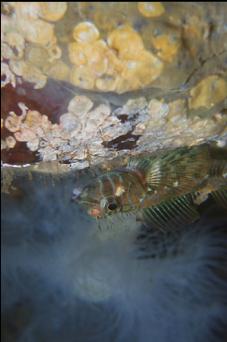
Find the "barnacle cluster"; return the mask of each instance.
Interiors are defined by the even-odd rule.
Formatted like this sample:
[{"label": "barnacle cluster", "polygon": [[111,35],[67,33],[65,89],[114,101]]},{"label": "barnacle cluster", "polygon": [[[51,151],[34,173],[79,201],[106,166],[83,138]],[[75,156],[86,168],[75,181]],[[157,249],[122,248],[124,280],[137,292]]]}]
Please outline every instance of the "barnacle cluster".
[{"label": "barnacle cluster", "polygon": [[178,99],[167,104],[163,99],[159,100],[153,99],[148,103],[148,110],[149,116],[145,123],[137,125],[134,132],[142,135],[137,142],[138,147],[136,151],[147,151],[165,148],[176,147],[187,145],[189,146],[203,143],[210,139],[221,139],[221,137],[226,140],[227,115],[215,112],[209,117],[202,118],[197,115],[188,116],[186,99]]},{"label": "barnacle cluster", "polygon": [[[132,155],[141,152],[155,150],[159,148],[198,144],[210,138],[226,133],[224,128],[227,123],[226,117],[220,113],[215,113],[209,118],[191,117],[187,115],[185,99],[178,99],[169,103],[164,100],[153,99],[149,101],[144,97],[129,100],[123,105],[112,110],[109,105],[103,103],[96,105],[87,96],[77,95],[69,102],[67,112],[61,115],[58,123],[53,123],[49,120],[48,116],[37,111],[28,109],[23,103],[18,103],[22,112],[20,116],[14,112],[10,112],[2,124],[10,133],[2,143],[2,149],[13,149],[17,142],[24,142],[29,150],[37,153],[42,161],[70,161],[78,168],[83,168],[91,164],[95,164],[106,159],[110,159],[116,156],[128,155],[128,148],[118,150],[114,144],[115,139],[128,136],[128,141],[138,138],[135,149],[131,151]],[[122,116],[128,119],[121,121]]]},{"label": "barnacle cluster", "polygon": [[[3,15],[2,26],[2,57],[4,65],[2,71],[5,79],[1,86],[10,83],[15,87],[17,77],[21,77],[25,80],[34,84],[35,89],[44,88],[49,77],[68,81],[75,85],[85,89],[95,89],[103,91],[114,91],[120,93],[145,87],[157,79],[163,71],[164,66],[158,55],[162,58],[164,48],[165,54],[169,54],[164,46],[160,47],[160,43],[155,42],[154,47],[162,52],[157,54],[146,48],[140,34],[129,24],[117,25],[102,38],[97,25],[88,20],[82,21],[73,25],[69,30],[70,34],[66,39],[58,36],[56,23],[63,20],[68,8],[67,2],[28,2],[10,2],[3,5],[11,8],[12,15]],[[149,18],[159,16],[165,11],[162,3],[138,3],[138,11],[144,16]],[[170,42],[171,57],[177,49],[170,38]],[[63,45],[59,41],[64,41]]]},{"label": "barnacle cluster", "polygon": [[[111,112],[110,106],[106,104],[101,104],[95,107],[92,101],[87,96],[76,96],[68,103],[68,112],[61,115],[59,124],[53,123],[49,120],[47,115],[39,113],[38,111],[29,109],[22,103],[18,104],[22,112],[19,116],[14,111],[10,112],[2,124],[10,133],[2,143],[2,149],[9,149],[14,148],[17,142],[24,142],[29,150],[37,152],[42,161],[51,161],[55,160],[66,161],[76,161],[84,167],[88,165],[88,161],[89,157],[97,162],[97,157],[115,156],[116,153],[104,147],[103,143],[110,141],[120,136],[128,133],[132,128],[132,123],[128,122],[122,123],[119,117],[119,111]],[[123,111],[127,110],[125,105]],[[139,122],[142,118],[136,120]]]},{"label": "barnacle cluster", "polygon": [[[5,77],[2,86],[10,82],[14,87],[19,76],[26,81],[33,83],[36,89],[43,88],[46,84],[49,77],[70,82],[81,88],[107,92],[112,91],[119,93],[144,88],[153,84],[160,86],[174,87],[186,79],[190,68],[197,67],[196,59],[191,59],[200,53],[201,42],[205,45],[202,51],[206,57],[210,45],[206,43],[209,35],[209,26],[205,18],[205,14],[201,6],[197,5],[191,8],[191,15],[185,14],[184,20],[178,13],[177,6],[175,11],[170,7],[159,2],[140,2],[133,4],[124,3],[105,5],[90,3],[44,2],[4,2],[5,9],[2,19],[2,55],[3,65],[2,72]],[[211,41],[217,54],[222,47],[215,47],[215,41]],[[176,66],[181,66],[181,71],[175,72]],[[7,8],[11,14],[7,16]]]},{"label": "barnacle cluster", "polygon": [[[62,52],[58,44],[55,29],[54,23],[63,17],[67,9],[67,2],[59,2],[12,2],[3,4],[3,6],[9,6],[12,11],[11,15],[2,15],[2,53],[3,67],[2,74],[7,76],[2,85],[10,83],[15,87],[15,77],[21,77],[26,81],[34,83],[35,90],[44,87],[47,81],[48,73],[53,74],[53,67],[55,72],[55,77],[61,79],[65,77],[68,70],[67,66],[60,60]],[[56,63],[61,66],[59,73],[56,67]]]},{"label": "barnacle cluster", "polygon": [[[2,47],[1,65],[2,79],[1,84],[12,105],[3,105],[1,125],[3,134],[2,149],[11,153],[22,146],[39,157],[43,161],[78,161],[82,168],[89,162],[94,163],[120,155],[151,151],[161,148],[195,144],[226,134],[226,96],[227,92],[226,71],[226,32],[224,24],[225,8],[218,4],[215,11],[213,6],[199,4],[187,5],[183,3],[171,5],[159,2],[111,3],[107,6],[100,3],[40,2],[4,2],[2,6]],[[52,87],[67,95],[59,111],[53,105],[56,94]],[[74,94],[69,98],[66,91],[68,85]],[[19,115],[15,108],[17,104],[23,113]],[[44,104],[38,103],[43,94],[45,98]],[[30,94],[29,89],[41,95]],[[14,100],[16,96],[16,103],[13,107]]]},{"label": "barnacle cluster", "polygon": [[107,44],[103,39],[99,39],[100,34],[96,26],[87,21],[79,24],[74,28],[73,33],[74,42],[69,44],[69,57],[72,63],[75,65],[72,71],[71,79],[72,83],[78,86],[89,89],[95,88],[104,91],[114,91],[121,93],[127,90],[131,90],[140,88],[146,86],[158,77],[162,71],[163,67],[163,63],[152,53],[146,50],[139,34],[129,25],[124,25],[112,31],[107,38]]}]

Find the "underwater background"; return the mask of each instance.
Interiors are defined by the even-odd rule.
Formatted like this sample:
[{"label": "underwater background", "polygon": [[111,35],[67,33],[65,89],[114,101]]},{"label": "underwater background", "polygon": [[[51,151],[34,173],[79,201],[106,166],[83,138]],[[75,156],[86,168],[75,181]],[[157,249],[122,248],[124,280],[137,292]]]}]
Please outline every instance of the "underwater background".
[{"label": "underwater background", "polygon": [[[35,174],[30,179],[26,174],[18,176],[16,183],[18,189],[13,196],[4,195],[2,199],[2,221],[3,225],[2,240],[2,336],[5,341],[116,341],[224,341],[226,337],[227,298],[226,294],[227,286],[226,264],[227,260],[227,213],[210,200],[201,210],[201,219],[196,223],[185,227],[177,234],[166,235],[145,227],[133,218],[122,219],[114,218],[110,225],[103,225],[102,229],[78,207],[71,202],[68,195],[75,183],[75,175],[55,179],[51,176]],[[87,178],[86,174],[79,178]]]},{"label": "underwater background", "polygon": [[[1,336],[5,342],[59,341],[74,342],[148,342],[152,341],[195,342],[199,341],[223,342],[227,340],[227,210],[205,193],[198,208],[200,218],[193,223],[180,226],[171,224],[167,231],[157,230],[149,220],[138,219],[135,211],[126,215],[117,214],[100,220],[90,217],[78,203],[72,200],[74,189],[81,189],[103,172],[126,167],[130,161],[143,155],[158,156],[160,152],[205,144],[217,146],[225,152],[227,145],[227,4],[220,2],[134,2],[1,2],[1,224]],[[225,172],[216,165],[212,171]]]}]

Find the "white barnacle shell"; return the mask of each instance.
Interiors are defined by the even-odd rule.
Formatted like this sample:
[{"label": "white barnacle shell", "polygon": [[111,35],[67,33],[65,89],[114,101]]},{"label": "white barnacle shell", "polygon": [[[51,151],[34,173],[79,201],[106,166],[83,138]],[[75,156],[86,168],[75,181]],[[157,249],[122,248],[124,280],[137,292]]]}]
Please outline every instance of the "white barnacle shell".
[{"label": "white barnacle shell", "polygon": [[127,122],[123,124],[118,120],[118,123],[113,125],[110,124],[109,126],[105,127],[102,131],[102,137],[104,141],[112,140],[120,136],[127,134],[132,128],[132,126],[130,122]]},{"label": "white barnacle shell", "polygon": [[78,120],[75,116],[74,114],[70,113],[66,113],[62,115],[61,114],[60,121],[60,125],[62,128],[68,132],[71,132],[75,131],[78,127]]},{"label": "white barnacle shell", "polygon": [[93,107],[93,103],[88,97],[84,96],[75,96],[69,103],[68,107],[68,111],[76,116],[80,116],[79,117],[84,115]]},{"label": "white barnacle shell", "polygon": [[128,114],[130,117],[130,114],[134,114],[141,111],[142,110],[147,106],[147,102],[145,98],[143,97],[141,97],[137,99],[129,99],[126,104],[122,107],[122,113]]},{"label": "white barnacle shell", "polygon": [[34,138],[34,139],[27,142],[26,144],[29,150],[33,151],[37,151],[39,146],[39,138]]},{"label": "white barnacle shell", "polygon": [[93,110],[88,113],[88,120],[93,119],[97,122],[97,126],[100,125],[110,116],[111,110],[109,106],[105,104],[101,104]]},{"label": "white barnacle shell", "polygon": [[168,104],[162,102],[155,99],[152,99],[149,103],[148,108],[152,119],[156,121],[157,121],[166,117],[169,111],[169,107]]},{"label": "white barnacle shell", "polygon": [[14,137],[10,136],[8,136],[7,138],[6,136],[5,142],[8,148],[14,148],[16,144],[16,141]]}]

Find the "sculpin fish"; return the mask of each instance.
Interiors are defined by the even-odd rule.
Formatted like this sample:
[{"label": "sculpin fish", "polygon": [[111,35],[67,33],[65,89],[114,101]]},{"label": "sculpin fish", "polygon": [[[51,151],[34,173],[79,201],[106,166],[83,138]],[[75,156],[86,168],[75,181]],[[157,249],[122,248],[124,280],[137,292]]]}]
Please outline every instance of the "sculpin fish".
[{"label": "sculpin fish", "polygon": [[183,224],[192,222],[199,217],[197,209],[198,205],[207,199],[209,194],[222,205],[227,206],[227,149],[210,144],[202,144],[204,145],[189,147],[183,147],[131,160],[127,167],[118,169],[102,174],[86,185],[79,194],[75,192],[75,200],[85,207],[89,215],[96,218],[103,218],[118,212],[135,212],[142,213],[143,218],[149,220],[157,227],[162,228],[181,223]]}]

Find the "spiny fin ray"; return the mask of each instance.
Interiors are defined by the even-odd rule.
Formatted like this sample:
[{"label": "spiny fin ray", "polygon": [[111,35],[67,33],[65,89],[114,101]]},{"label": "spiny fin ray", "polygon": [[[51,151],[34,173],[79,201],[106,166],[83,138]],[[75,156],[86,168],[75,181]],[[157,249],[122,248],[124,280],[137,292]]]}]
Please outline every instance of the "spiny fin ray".
[{"label": "spiny fin ray", "polygon": [[156,228],[166,231],[167,230],[177,228],[180,226],[194,222],[199,216],[191,194],[189,194],[170,200],[166,201],[162,203],[157,206],[143,210],[143,216],[146,224],[151,224]]},{"label": "spiny fin ray", "polygon": [[213,198],[218,204],[226,209],[227,209],[227,188],[223,188],[225,189],[221,189],[217,191],[213,191],[211,194],[211,198],[212,196]]}]

